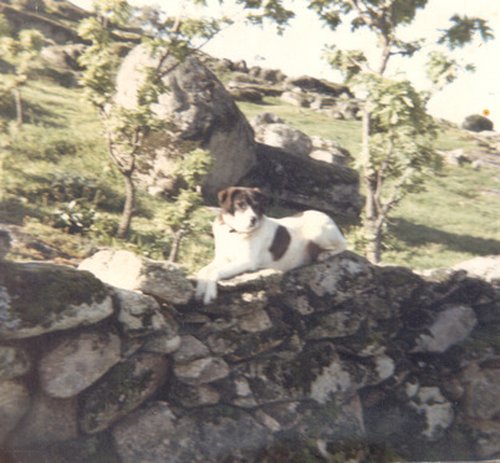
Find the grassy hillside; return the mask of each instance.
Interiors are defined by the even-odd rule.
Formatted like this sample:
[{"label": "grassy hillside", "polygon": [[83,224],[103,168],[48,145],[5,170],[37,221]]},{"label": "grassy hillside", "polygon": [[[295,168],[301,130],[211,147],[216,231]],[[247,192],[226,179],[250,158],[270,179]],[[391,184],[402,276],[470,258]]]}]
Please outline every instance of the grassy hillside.
[{"label": "grassy hillside", "polygon": [[[28,120],[23,130],[9,140],[3,138],[0,202],[0,221],[15,230],[17,239],[11,256],[19,259],[48,258],[74,263],[99,246],[116,246],[129,248],[154,258],[165,258],[170,250],[171,237],[165,224],[166,202],[141,193],[131,236],[127,242],[120,242],[111,237],[118,221],[123,194],[121,178],[108,160],[98,121],[93,110],[85,101],[80,89],[62,87],[47,81],[34,81],[25,92]],[[438,175],[429,179],[427,191],[407,198],[391,220],[385,261],[417,268],[425,268],[446,266],[474,256],[498,253],[500,248],[500,228],[495,221],[500,215],[500,172],[485,168],[479,171],[466,167],[447,167]],[[283,103],[277,99],[269,99],[262,105],[242,103],[241,108],[248,117],[267,111],[275,113],[306,133],[336,140],[355,155],[360,147],[359,122],[336,121],[310,110],[297,108]],[[199,267],[211,255],[210,221],[213,214],[207,210],[200,212],[196,219],[199,223],[197,236],[186,241],[181,250],[181,261],[190,271]],[[75,199],[74,208],[96,214],[93,225],[83,234],[68,234],[60,225],[61,211],[68,210]],[[476,149],[476,142],[465,133],[455,128],[445,128],[440,136],[439,147],[443,149],[462,147],[467,150]],[[12,116],[12,109],[7,101],[0,108],[5,122]]]}]

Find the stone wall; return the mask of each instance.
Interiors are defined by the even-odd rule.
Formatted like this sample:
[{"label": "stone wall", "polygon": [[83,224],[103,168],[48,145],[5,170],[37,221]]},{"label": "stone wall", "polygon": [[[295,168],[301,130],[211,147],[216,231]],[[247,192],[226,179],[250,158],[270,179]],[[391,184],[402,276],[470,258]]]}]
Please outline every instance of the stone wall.
[{"label": "stone wall", "polygon": [[297,462],[423,460],[470,460],[500,457],[500,291],[496,284],[467,276],[466,272],[447,272],[424,278],[402,267],[376,267],[349,251],[284,275],[270,270],[242,276],[221,284],[219,300],[204,307],[192,300],[193,284],[177,267],[140,258],[125,251],[102,251],[82,263],[80,270],[51,264],[0,262],[0,461],[37,462]]}]

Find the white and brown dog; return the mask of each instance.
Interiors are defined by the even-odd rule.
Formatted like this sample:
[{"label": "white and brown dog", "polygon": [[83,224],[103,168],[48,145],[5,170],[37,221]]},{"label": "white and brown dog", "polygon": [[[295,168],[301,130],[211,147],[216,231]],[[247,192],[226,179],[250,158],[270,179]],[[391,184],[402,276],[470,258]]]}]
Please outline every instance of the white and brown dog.
[{"label": "white and brown dog", "polygon": [[217,297],[217,281],[235,276],[242,273],[267,268],[287,271],[314,261],[320,252],[327,251],[338,253],[346,249],[346,242],[337,225],[325,214],[318,211],[310,210],[294,216],[278,219],[270,218],[264,215],[266,198],[258,188],[230,187],[218,193],[221,212],[212,225],[215,239],[215,256],[212,262],[200,270],[197,276],[196,298],[207,304]]}]

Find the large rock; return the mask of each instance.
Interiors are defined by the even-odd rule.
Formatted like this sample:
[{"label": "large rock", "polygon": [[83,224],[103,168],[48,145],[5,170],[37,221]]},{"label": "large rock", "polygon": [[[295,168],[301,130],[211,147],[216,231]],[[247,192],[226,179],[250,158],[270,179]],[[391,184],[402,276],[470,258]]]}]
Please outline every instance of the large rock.
[{"label": "large rock", "polygon": [[267,145],[283,149],[285,151],[293,155],[300,156],[308,156],[312,149],[312,141],[306,134],[295,128],[283,123],[272,123],[263,125],[255,126],[256,140]]},{"label": "large rock", "polygon": [[323,79],[319,79],[308,76],[302,76],[298,77],[292,77],[287,80],[287,85],[291,88],[298,88],[304,91],[318,93],[336,97],[343,95],[353,97],[353,94],[347,86],[340,84],[333,83]]},{"label": "large rock", "polygon": [[0,446],[10,431],[15,428],[17,424],[27,411],[30,403],[30,399],[29,392],[25,385],[20,382],[14,380],[12,381],[0,381]]},{"label": "large rock", "polygon": [[[256,142],[252,128],[221,83],[194,55],[179,64],[171,58],[162,63],[161,69],[165,72],[163,82],[168,91],[159,97],[159,103],[153,107],[159,117],[169,121],[168,129],[153,132],[147,137],[145,149],[147,155],[142,158],[142,169],[138,178],[153,192],[166,191],[175,187],[175,181],[172,177],[173,164],[172,159],[182,146],[187,150],[197,144],[210,151],[215,161],[205,180],[204,191],[207,200],[214,202],[218,191],[231,185],[242,184],[262,187],[272,196],[284,202],[285,206],[301,210],[305,208],[321,209],[332,214],[339,213],[351,222],[357,220],[361,207],[358,173],[346,167],[326,166],[322,163],[307,159],[287,160],[287,150],[307,155],[310,150],[310,144],[305,136],[295,137],[288,142],[285,150]],[[152,59],[144,45],[134,49],[124,61],[118,74],[116,104],[129,109],[136,107],[138,91],[144,81],[144,69],[158,64],[157,59]],[[319,86],[335,94],[347,92],[346,88],[318,81]],[[302,145],[298,151],[296,146],[298,142]]]},{"label": "large rock", "polygon": [[130,290],[137,290],[173,304],[185,304],[191,299],[193,292],[193,286],[186,278],[184,271],[178,266],[167,262],[150,260],[139,256],[129,251],[121,250],[102,250],[80,263],[79,269],[89,271],[102,281],[118,288]]},{"label": "large rock", "polygon": [[[214,165],[204,183],[209,196],[214,196],[218,190],[237,183],[255,163],[256,155],[252,129],[220,81],[192,55],[180,64],[172,58],[165,60],[161,67],[165,74],[163,82],[169,91],[159,97],[158,113],[173,123],[181,139],[195,141],[212,153],[214,160]],[[140,46],[133,49],[123,62],[117,77],[117,88],[116,103],[126,108],[132,108],[136,105],[138,91],[144,81],[144,68],[158,65],[158,59],[153,59],[144,46]],[[159,149],[152,157],[169,155]],[[170,176],[172,172],[163,172],[164,177]],[[166,133],[167,139],[172,134]]]},{"label": "large rock", "polygon": [[85,391],[81,397],[81,409],[79,421],[80,428],[86,433],[94,434],[106,429],[112,424],[132,411],[154,394],[166,379],[167,369],[167,360],[161,355],[140,353],[114,367],[92,387]]},{"label": "large rock", "polygon": [[297,210],[314,209],[323,211],[331,215],[341,223],[357,223],[363,202],[359,192],[359,176],[357,172],[350,168],[303,157],[291,155],[282,149],[259,143],[257,151],[258,163],[243,180],[244,184],[261,187],[278,205]]},{"label": "large rock", "polygon": [[81,333],[77,336],[69,336],[61,340],[56,346],[45,353],[40,360],[39,371],[42,389],[49,395],[58,398],[67,398],[75,396],[95,382],[120,360],[120,353],[121,343],[119,338],[116,334],[109,332],[86,331]]},{"label": "large rock", "polygon": [[473,114],[466,117],[462,124],[462,129],[473,131],[473,132],[492,131],[494,126],[492,121],[486,117],[477,114]]},{"label": "large rock", "polygon": [[21,447],[34,444],[46,444],[74,439],[78,436],[77,415],[77,401],[76,397],[68,399],[56,399],[43,394],[38,394],[33,398],[30,410],[25,416],[13,434],[12,445],[15,447]]},{"label": "large rock", "polygon": [[103,284],[90,273],[78,271],[72,268],[43,263],[15,263],[0,261],[0,340],[7,339],[17,339],[35,336],[45,333],[96,323],[112,314],[113,310],[111,298]]},{"label": "large rock", "polygon": [[228,409],[215,413],[209,408],[194,411],[178,419],[165,402],[155,402],[150,407],[133,414],[113,429],[116,447],[123,463],[164,461],[167,455],[170,463],[217,463],[223,461],[256,461],[256,456],[260,450],[265,448],[271,441],[268,429],[246,412],[236,409]]}]

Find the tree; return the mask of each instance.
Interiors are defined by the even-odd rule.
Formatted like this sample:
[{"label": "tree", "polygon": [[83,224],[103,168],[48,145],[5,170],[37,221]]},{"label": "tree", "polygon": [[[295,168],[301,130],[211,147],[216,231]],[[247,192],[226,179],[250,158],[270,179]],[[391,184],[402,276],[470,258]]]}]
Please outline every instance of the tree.
[{"label": "tree", "polygon": [[[118,238],[125,238],[129,230],[135,203],[135,190],[134,177],[140,157],[144,155],[144,140],[151,131],[162,129],[172,130],[171,150],[176,150],[174,125],[164,118],[158,118],[153,109],[159,95],[168,91],[163,81],[163,77],[170,72],[187,57],[199,49],[225,26],[232,22],[227,18],[205,18],[171,17],[156,9],[149,7],[133,11],[125,0],[94,0],[94,16],[81,21],[79,34],[91,44],[81,56],[79,62],[84,68],[82,82],[87,92],[88,98],[97,109],[102,120],[110,157],[124,178],[126,196],[122,216],[117,233]],[[115,78],[119,63],[119,55],[113,33],[118,28],[128,24],[139,25],[143,32],[143,44],[149,48],[159,64],[144,70],[146,77],[143,85],[139,92],[137,108],[130,110],[119,106],[112,100],[115,93]],[[262,4],[262,1],[253,1],[251,7],[251,19],[256,22],[262,21],[264,17],[270,17],[280,24],[284,24],[290,12],[279,6],[279,0],[271,0]],[[196,4],[203,5],[204,1],[192,0]],[[171,67],[163,65],[171,61],[174,62]]]},{"label": "tree", "polygon": [[[362,152],[359,159],[359,166],[366,196],[363,224],[367,243],[366,255],[371,260],[378,263],[381,259],[383,234],[389,215],[406,195],[422,188],[426,172],[439,164],[439,159],[432,149],[432,140],[437,130],[433,121],[426,111],[426,103],[430,95],[417,92],[408,80],[392,80],[386,77],[390,59],[396,56],[409,57],[422,50],[425,44],[424,38],[411,41],[401,39],[399,35],[402,26],[407,26],[414,21],[418,10],[426,7],[428,0],[312,0],[308,4],[333,31],[344,22],[348,22],[353,32],[364,28],[375,36],[378,52],[377,57],[371,62],[362,50],[339,50],[334,47],[329,48],[329,62],[336,68],[342,71],[347,82],[365,95],[362,124]],[[452,26],[442,32],[438,42],[452,50],[470,42],[478,33],[484,41],[493,36],[484,19],[455,16],[451,18]],[[455,78],[460,67],[457,62],[441,51],[430,54],[428,68],[430,77],[437,90]]]},{"label": "tree", "polygon": [[0,90],[5,93],[12,93],[14,97],[16,112],[16,124],[19,129],[23,126],[23,110],[22,87],[27,83],[31,73],[36,66],[38,57],[45,42],[45,38],[39,31],[29,29],[21,30],[16,37],[12,36],[6,19],[0,14],[0,58],[12,66],[13,73],[9,75],[3,76],[2,88]]},{"label": "tree", "polygon": [[[166,127],[168,121],[158,118],[152,108],[159,94],[166,91],[161,79],[163,71],[158,67],[144,70],[146,78],[140,92],[139,104],[133,109],[126,109],[114,103],[113,98],[116,90],[115,77],[120,62],[117,43],[113,39],[113,31],[128,24],[133,19],[133,11],[125,0],[97,0],[94,4],[94,16],[81,21],[79,30],[80,36],[91,43],[80,58],[79,62],[84,68],[82,82],[87,92],[88,98],[97,109],[103,123],[109,155],[123,177],[125,188],[125,201],[116,237],[125,238],[129,231],[135,205],[136,190],[134,178],[140,156],[144,154],[143,150],[144,140],[151,131]],[[142,26],[146,28],[145,43],[153,50],[161,50],[160,63],[172,56],[182,60],[192,51],[191,42],[195,37],[204,37],[208,39],[218,32],[219,23],[214,21],[182,21],[165,18],[156,10],[149,10],[148,21],[142,20]]]},{"label": "tree", "polygon": [[173,262],[177,261],[182,239],[193,230],[195,226],[192,219],[193,213],[203,202],[201,191],[201,183],[204,176],[208,171],[212,163],[212,159],[207,151],[199,149],[195,149],[182,157],[178,162],[176,172],[177,176],[185,183],[185,186],[180,188],[179,192],[175,201],[168,209],[166,216],[167,223],[173,233],[174,237],[169,256],[169,261]]}]

